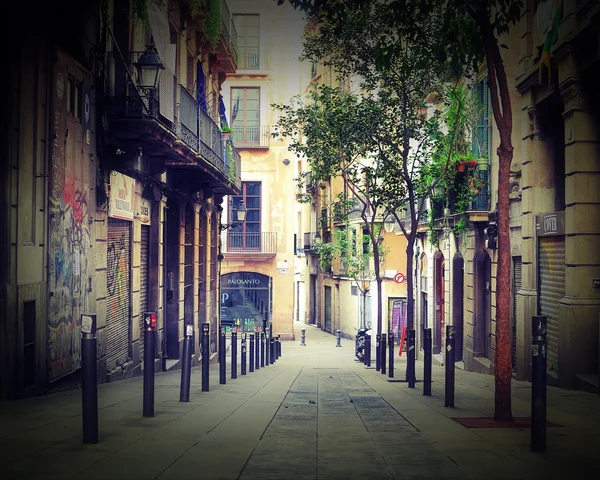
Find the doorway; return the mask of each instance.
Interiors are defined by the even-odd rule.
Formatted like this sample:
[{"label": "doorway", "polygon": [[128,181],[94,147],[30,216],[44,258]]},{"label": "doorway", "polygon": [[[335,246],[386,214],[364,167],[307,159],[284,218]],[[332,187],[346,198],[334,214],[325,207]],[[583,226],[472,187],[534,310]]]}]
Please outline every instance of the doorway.
[{"label": "doorway", "polygon": [[437,354],[441,353],[442,347],[442,337],[445,321],[445,308],[445,260],[442,252],[437,252],[434,259],[434,281],[435,309],[435,317],[433,340],[433,353]]},{"label": "doorway", "polygon": [[456,252],[453,258],[452,263],[452,323],[455,327],[455,361],[463,361],[464,337],[464,312],[463,308],[464,302],[464,259],[460,253]]},{"label": "doorway", "polygon": [[474,294],[474,356],[478,356],[487,358],[491,360],[491,338],[492,334],[491,325],[491,260],[487,251],[480,251],[475,257],[474,261],[475,267]]}]

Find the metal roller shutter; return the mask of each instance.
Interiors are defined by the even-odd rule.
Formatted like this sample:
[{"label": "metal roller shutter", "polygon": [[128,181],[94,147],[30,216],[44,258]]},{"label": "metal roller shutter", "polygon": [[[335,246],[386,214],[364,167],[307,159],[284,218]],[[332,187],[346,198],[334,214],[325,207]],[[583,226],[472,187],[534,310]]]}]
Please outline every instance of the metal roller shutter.
[{"label": "metal roller shutter", "polygon": [[564,295],[565,287],[565,242],[563,236],[539,237],[539,295],[540,315],[547,316],[547,346],[548,350],[547,361],[547,369],[558,373],[559,361],[559,354],[558,350],[559,340],[559,319],[558,314],[559,302]]},{"label": "metal roller shutter", "polygon": [[514,372],[516,367],[517,349],[517,293],[520,289],[522,285],[522,264],[521,257],[513,257],[513,270],[512,293],[512,323],[511,327],[512,331],[512,367]]},{"label": "metal roller shutter", "polygon": [[107,255],[107,296],[106,331],[107,368],[112,369],[125,362],[129,355],[130,335],[130,222],[111,218],[108,222]]},{"label": "metal roller shutter", "polygon": [[141,244],[140,275],[140,315],[139,319],[140,327],[140,346],[139,350],[141,359],[143,359],[144,349],[144,312],[148,311],[148,305],[147,301],[148,297],[148,272],[149,250],[149,240],[150,226],[141,226]]}]

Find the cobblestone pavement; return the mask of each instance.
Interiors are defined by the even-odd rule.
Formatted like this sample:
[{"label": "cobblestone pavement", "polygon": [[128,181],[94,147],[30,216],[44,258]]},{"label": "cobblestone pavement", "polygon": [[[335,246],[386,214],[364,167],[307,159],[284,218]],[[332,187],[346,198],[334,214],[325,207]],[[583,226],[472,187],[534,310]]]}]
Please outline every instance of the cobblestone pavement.
[{"label": "cobblestone pavement", "polygon": [[[296,342],[283,342],[282,355],[275,363],[241,377],[231,379],[228,371],[227,385],[219,385],[219,367],[211,365],[210,392],[201,392],[200,367],[192,371],[191,402],[179,403],[180,371],[156,374],[155,418],[142,417],[142,377],[99,385],[99,444],[82,444],[81,392],[77,389],[0,404],[0,476],[3,480],[24,478],[55,479],[353,479],[522,479],[585,478],[597,471],[600,448],[600,396],[548,387],[548,415],[547,453],[529,452],[530,432],[529,428],[466,428],[452,418],[493,416],[493,377],[457,370],[455,408],[444,408],[443,367],[433,367],[432,397],[423,397],[421,382],[413,389],[355,361],[352,341],[342,340],[342,348],[335,348],[335,338],[315,328],[296,324]],[[516,418],[530,416],[530,384],[516,381],[513,385],[513,413]],[[405,357],[396,358],[395,380],[404,379]],[[306,328],[306,346],[300,346],[299,329]],[[418,361],[417,376],[421,378],[422,365]]]}]

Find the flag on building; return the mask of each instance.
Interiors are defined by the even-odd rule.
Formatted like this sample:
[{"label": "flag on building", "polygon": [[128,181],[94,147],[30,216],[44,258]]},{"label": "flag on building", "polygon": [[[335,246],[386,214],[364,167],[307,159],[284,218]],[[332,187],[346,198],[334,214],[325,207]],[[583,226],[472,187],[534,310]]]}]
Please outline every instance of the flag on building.
[{"label": "flag on building", "polygon": [[540,59],[539,74],[539,83],[542,83],[542,73],[545,67],[548,73],[548,82],[551,82],[551,70],[550,49],[558,41],[558,31],[563,15],[563,0],[558,0],[557,7],[551,29],[548,33],[545,40]]}]

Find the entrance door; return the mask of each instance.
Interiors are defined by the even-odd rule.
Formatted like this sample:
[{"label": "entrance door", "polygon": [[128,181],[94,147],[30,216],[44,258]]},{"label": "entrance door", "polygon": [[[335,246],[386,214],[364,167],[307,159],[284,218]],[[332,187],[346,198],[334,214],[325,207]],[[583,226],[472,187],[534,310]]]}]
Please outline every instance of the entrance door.
[{"label": "entrance door", "polygon": [[309,302],[309,324],[314,325],[316,324],[316,283],[317,283],[316,279],[316,275],[310,275],[310,282],[309,289],[310,287]]},{"label": "entrance door", "polygon": [[325,285],[325,300],[324,298],[325,304],[325,331],[331,333],[331,327],[332,305],[332,300],[331,287]]},{"label": "entrance door", "polygon": [[464,259],[461,254],[457,252],[453,257],[452,266],[453,270],[452,281],[452,323],[455,327],[455,357],[456,361],[463,361],[464,335],[464,317],[463,313],[464,295]]},{"label": "entrance door", "polygon": [[444,305],[445,283],[445,272],[444,255],[439,251],[435,258],[435,310],[435,319],[433,345],[433,353],[437,354],[441,353],[442,345],[442,338],[444,323]]},{"label": "entrance door", "polygon": [[491,338],[492,334],[491,325],[491,260],[489,254],[485,251],[478,253],[475,259],[475,292],[474,296],[475,304],[475,316],[474,320],[475,338],[474,356],[482,356],[491,359]]},{"label": "entrance door", "polygon": [[171,359],[179,359],[179,311],[180,245],[180,208],[176,201],[169,199],[167,215],[167,226],[166,231],[167,239],[167,256],[166,263],[167,267],[166,272],[167,276],[166,283],[166,326],[165,330],[166,356]]}]

